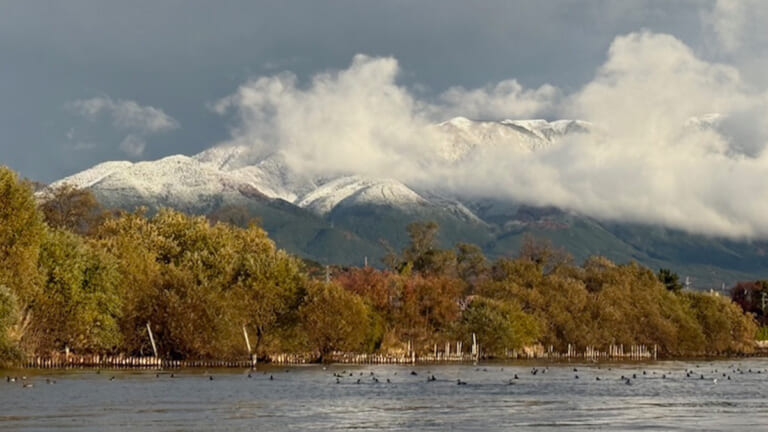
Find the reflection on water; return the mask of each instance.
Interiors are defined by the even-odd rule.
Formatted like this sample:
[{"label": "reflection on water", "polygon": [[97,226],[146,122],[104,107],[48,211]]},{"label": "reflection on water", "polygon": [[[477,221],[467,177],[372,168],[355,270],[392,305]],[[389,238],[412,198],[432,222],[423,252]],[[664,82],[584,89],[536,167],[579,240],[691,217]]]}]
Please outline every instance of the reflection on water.
[{"label": "reflection on water", "polygon": [[[768,361],[760,359],[701,362],[667,362],[624,364],[491,363],[478,365],[372,366],[331,365],[284,368],[263,367],[253,372],[226,370],[185,370],[159,373],[146,371],[0,371],[0,429],[28,431],[63,429],[86,431],[141,430],[166,431],[256,430],[275,431],[300,430],[476,430],[480,431],[522,429],[549,430],[768,430]],[[6,378],[27,374],[27,379],[9,383]],[[436,381],[427,380],[434,374]],[[459,379],[467,385],[457,385]]]}]

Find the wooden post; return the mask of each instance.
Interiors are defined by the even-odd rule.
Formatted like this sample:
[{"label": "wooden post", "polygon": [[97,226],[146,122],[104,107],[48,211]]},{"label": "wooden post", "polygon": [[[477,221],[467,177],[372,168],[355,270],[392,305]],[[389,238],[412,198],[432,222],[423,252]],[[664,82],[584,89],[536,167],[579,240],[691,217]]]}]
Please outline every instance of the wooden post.
[{"label": "wooden post", "polygon": [[248,352],[252,368],[253,367],[255,363],[254,361],[254,357],[247,332],[245,324],[244,326],[243,324],[242,328]]},{"label": "wooden post", "polygon": [[155,358],[159,357],[158,356],[158,353],[156,347],[155,341],[151,329],[150,324],[151,323],[147,322],[147,328],[150,340],[153,350]]}]

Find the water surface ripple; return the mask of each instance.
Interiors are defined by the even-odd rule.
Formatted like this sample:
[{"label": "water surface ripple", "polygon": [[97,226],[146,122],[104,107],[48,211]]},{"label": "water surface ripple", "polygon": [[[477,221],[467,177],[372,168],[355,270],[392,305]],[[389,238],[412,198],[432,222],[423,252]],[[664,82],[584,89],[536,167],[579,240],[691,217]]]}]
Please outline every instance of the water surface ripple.
[{"label": "water surface ripple", "polygon": [[[199,370],[163,371],[157,377],[155,371],[105,371],[82,370],[58,371],[0,370],[0,430],[29,431],[64,430],[91,431],[149,430],[154,431],[235,431],[240,430],[289,431],[402,431],[611,430],[691,431],[710,430],[768,430],[768,359],[748,359],[693,362],[678,361],[628,364],[530,363],[490,363],[477,365],[359,366],[342,365],[287,367],[260,367],[257,371],[225,370]],[[5,377],[28,375],[25,381],[8,382]]]}]

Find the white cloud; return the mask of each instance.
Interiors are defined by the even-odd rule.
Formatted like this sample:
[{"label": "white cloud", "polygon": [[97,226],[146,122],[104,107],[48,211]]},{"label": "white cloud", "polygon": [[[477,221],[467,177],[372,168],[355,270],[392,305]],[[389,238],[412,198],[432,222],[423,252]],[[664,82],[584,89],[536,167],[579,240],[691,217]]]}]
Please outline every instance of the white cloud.
[{"label": "white cloud", "polygon": [[742,29],[748,19],[747,13],[751,6],[758,5],[759,2],[743,0],[717,0],[713,9],[705,12],[705,24],[711,25],[715,35],[722,48],[727,51],[735,51],[742,45],[743,39]]},{"label": "white cloud", "polygon": [[[143,106],[134,101],[128,100],[114,100],[107,96],[73,101],[67,104],[67,108],[93,122],[98,120],[102,116],[108,117],[112,127],[128,134],[121,139],[119,149],[129,156],[135,158],[143,155],[147,143],[146,136],[178,129],[179,125],[177,121],[162,110],[151,106]],[[95,147],[91,142],[86,146],[79,143],[74,148],[80,150]],[[74,128],[67,133],[67,138],[72,141],[74,134]]]},{"label": "white cloud", "polygon": [[439,108],[442,114],[450,116],[461,116],[483,120],[492,120],[526,118],[538,117],[552,110],[560,96],[560,92],[556,87],[549,85],[544,85],[536,89],[524,89],[514,78],[478,89],[466,89],[462,87],[452,87],[440,95],[441,106]]},{"label": "white cloud", "polygon": [[160,109],[149,106],[143,106],[134,101],[128,100],[114,100],[106,96],[74,101],[68,105],[72,110],[92,121],[97,119],[100,115],[105,114],[110,117],[113,127],[147,133],[153,133],[169,131],[178,128],[178,122]]},{"label": "white cloud", "polygon": [[[768,157],[764,151],[768,138],[768,92],[745,81],[737,66],[705,61],[674,36],[640,32],[617,37],[591,82],[573,94],[562,96],[556,88],[523,89],[514,79],[480,89],[451,88],[434,103],[425,102],[396,82],[398,67],[396,59],[356,56],[348,69],[316,75],[307,86],[300,86],[296,77],[288,73],[251,80],[214,107],[219,113],[236,110],[240,121],[232,140],[250,145],[262,155],[282,151],[293,170],[310,175],[350,173],[395,178],[414,186],[451,188],[464,194],[503,196],[533,205],[553,205],[601,218],[655,224],[696,232],[727,236],[768,238],[768,201],[759,198],[768,195]],[[572,137],[549,148],[531,153],[514,153],[497,146],[478,153],[469,163],[448,165],[439,156],[446,140],[432,125],[441,117],[459,113],[500,118],[534,115],[550,110],[595,123],[600,133]],[[699,127],[694,119],[709,119],[710,127]]]},{"label": "white cloud", "polygon": [[768,32],[764,31],[768,20],[768,2],[761,0],[717,0],[711,8],[705,9],[702,13],[702,21],[704,28],[704,34],[712,43],[709,47],[712,52],[739,68],[746,80],[763,87],[768,86],[768,76],[765,72],[768,67]]},{"label": "white cloud", "polygon": [[732,54],[739,54],[739,51],[746,50],[751,54],[755,54],[755,48],[761,46],[765,48],[768,38],[764,31],[765,24],[768,20],[768,3],[763,0],[717,0],[711,9],[704,10],[702,14],[703,22],[706,30],[711,32],[722,50]]},{"label": "white cloud", "polygon": [[120,150],[132,157],[136,157],[141,156],[144,152],[146,145],[146,141],[142,137],[132,134],[128,134],[121,142],[119,146]]},{"label": "white cloud", "polygon": [[240,118],[240,124],[234,135],[238,142],[251,144],[261,155],[281,150],[291,165],[300,173],[333,174],[355,172],[365,172],[396,177],[410,176],[419,171],[419,161],[426,159],[436,141],[428,128],[430,121],[417,102],[406,89],[394,83],[399,68],[394,58],[373,58],[357,55],[348,69],[316,75],[306,88],[299,87],[295,76],[288,73],[255,79],[241,86],[235,94],[218,102],[214,108],[219,114],[235,108]]},{"label": "white cloud", "polygon": [[[564,110],[570,114],[600,124],[604,139],[596,140],[590,137],[576,138],[560,147],[536,156],[531,168],[523,171],[530,189],[517,191],[516,195],[532,200],[544,201],[599,217],[666,225],[691,231],[742,237],[768,237],[768,225],[762,215],[768,212],[768,203],[756,203],[754,197],[768,194],[768,185],[761,187],[759,179],[768,175],[768,159],[763,152],[768,138],[760,123],[740,124],[745,112],[756,118],[768,119],[768,97],[744,84],[735,67],[706,62],[696,57],[688,47],[672,36],[642,32],[616,38],[610,48],[607,60],[590,83],[570,98]],[[714,128],[692,128],[690,120],[713,112],[720,113],[720,125]],[[734,121],[729,133],[722,125]],[[733,134],[738,130],[750,132],[741,136]],[[749,134],[751,143],[742,141]]]}]

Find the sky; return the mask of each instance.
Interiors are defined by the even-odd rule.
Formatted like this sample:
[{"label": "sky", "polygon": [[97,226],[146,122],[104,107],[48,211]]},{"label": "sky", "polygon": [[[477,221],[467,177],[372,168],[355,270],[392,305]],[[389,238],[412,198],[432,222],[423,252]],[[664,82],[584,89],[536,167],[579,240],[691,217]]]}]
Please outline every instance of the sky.
[{"label": "sky", "polygon": [[[768,237],[767,200],[768,155],[763,152],[768,135],[768,35],[763,28],[768,19],[768,2],[758,0],[686,1],[429,1],[131,1],[0,1],[0,162],[36,181],[50,182],[108,160],[153,160],[170,154],[193,154],[221,143],[245,143],[263,151],[283,151],[294,168],[307,171],[384,175],[427,187],[446,184],[465,194],[500,195],[537,205],[554,205],[606,219],[639,221],[734,237]],[[599,125],[601,139],[574,139],[534,156],[514,159],[491,151],[472,166],[425,167],[417,162],[440,145],[428,125],[459,115],[474,119],[579,118]]]}]

